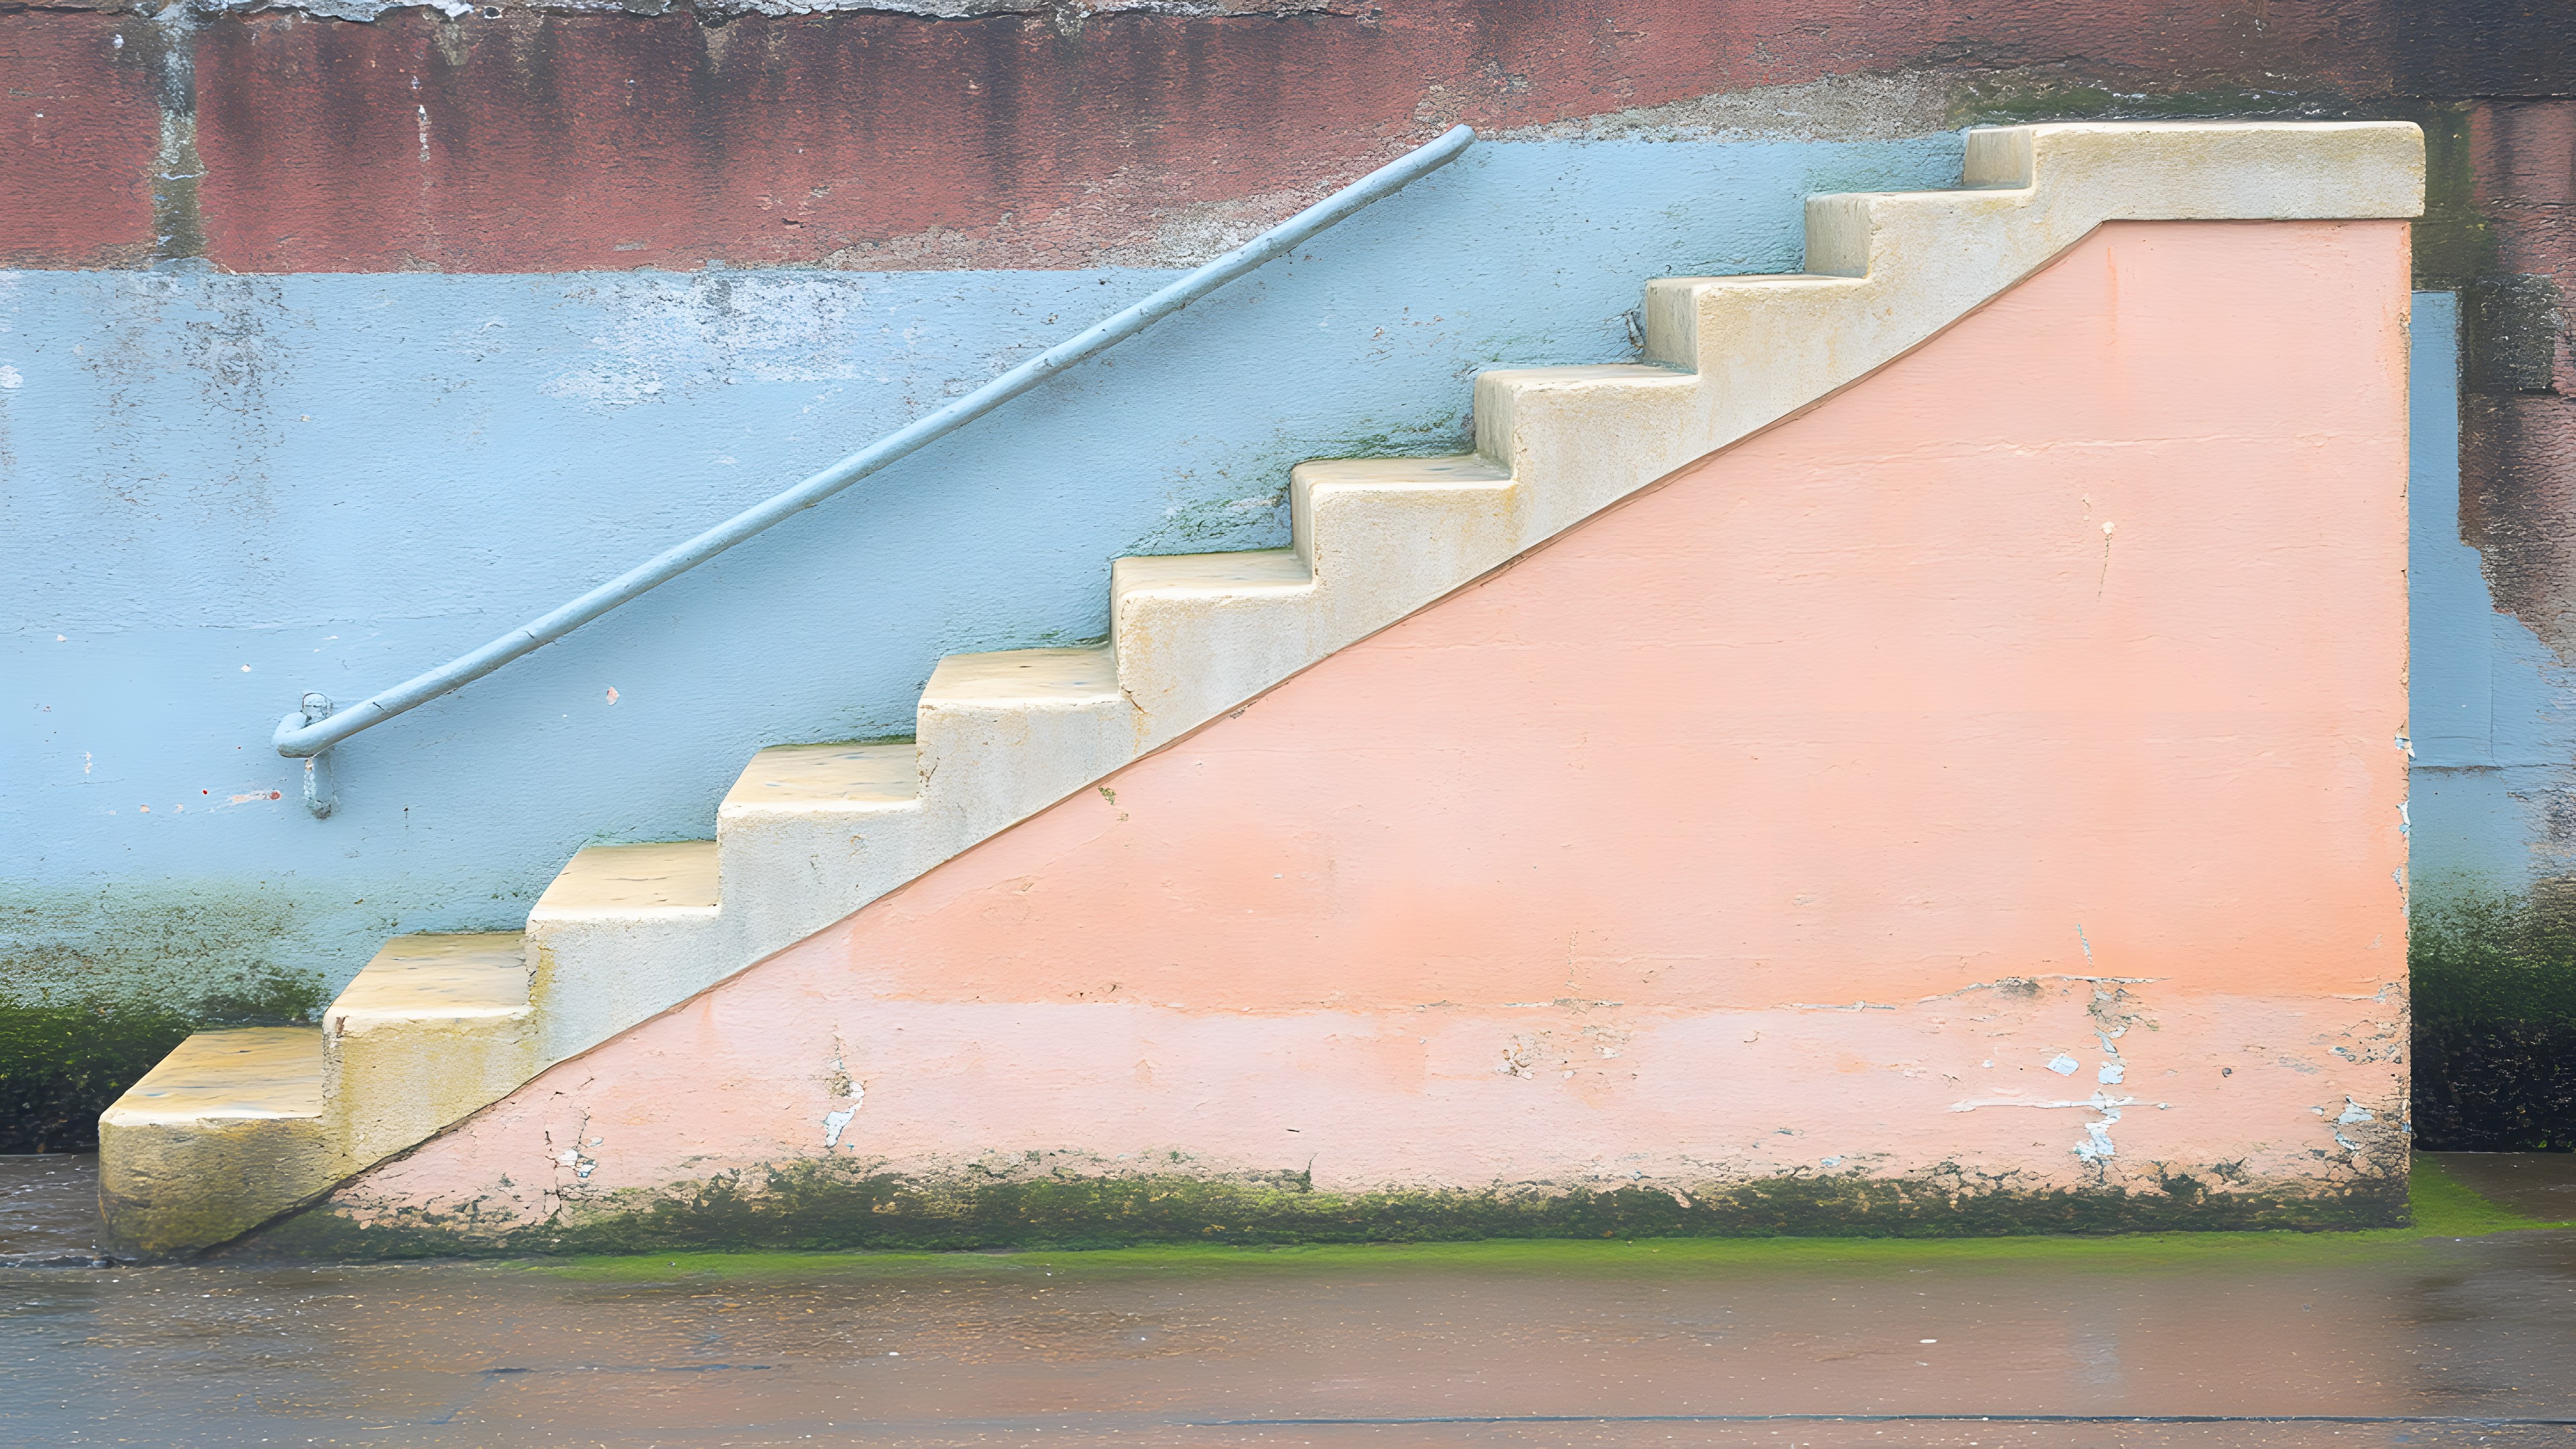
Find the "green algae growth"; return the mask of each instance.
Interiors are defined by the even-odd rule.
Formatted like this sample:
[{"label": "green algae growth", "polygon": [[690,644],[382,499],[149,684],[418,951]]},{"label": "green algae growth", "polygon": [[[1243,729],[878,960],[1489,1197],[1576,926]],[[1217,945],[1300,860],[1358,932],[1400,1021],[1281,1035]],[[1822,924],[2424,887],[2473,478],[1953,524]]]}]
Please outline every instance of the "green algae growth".
[{"label": "green algae growth", "polygon": [[753,1281],[845,1273],[863,1276],[979,1276],[1022,1272],[1090,1276],[1139,1272],[1210,1273],[1274,1270],[1340,1271],[1409,1268],[1585,1274],[1763,1269],[2060,1266],[2111,1273],[2195,1267],[2320,1265],[2406,1254],[2434,1241],[2576,1226],[2533,1218],[2477,1193],[2434,1161],[2417,1157],[2410,1172],[2410,1226],[2349,1231],[2195,1231],[2106,1236],[2038,1235],[1959,1238],[1829,1237],[1669,1237],[1611,1240],[1532,1239],[1270,1246],[1175,1244],[1089,1249],[986,1252],[836,1251],[665,1252],[521,1260],[511,1266],[528,1271],[598,1282],[668,1281],[677,1278]]}]

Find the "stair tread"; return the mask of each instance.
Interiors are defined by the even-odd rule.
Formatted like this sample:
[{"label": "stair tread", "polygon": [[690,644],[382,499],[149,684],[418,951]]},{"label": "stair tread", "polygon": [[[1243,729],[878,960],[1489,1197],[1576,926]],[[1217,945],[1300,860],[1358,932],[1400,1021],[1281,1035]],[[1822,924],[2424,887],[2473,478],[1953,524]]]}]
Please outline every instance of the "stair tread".
[{"label": "stair tread", "polygon": [[102,1116],[118,1127],[233,1119],[319,1118],[322,1108],[323,1051],[321,1030],[314,1026],[225,1028],[192,1034],[124,1094]]},{"label": "stair tread", "polygon": [[1850,283],[1859,279],[1839,273],[1800,271],[1801,272],[1729,274],[1700,276],[1671,276],[1652,279],[1649,286],[1707,286],[1776,284]]},{"label": "stair tread", "polygon": [[1106,647],[1033,649],[950,655],[941,659],[923,693],[924,706],[1002,703],[1016,701],[1083,703],[1120,698],[1114,656]]},{"label": "stair tread", "polygon": [[1293,472],[1300,480],[1356,486],[1378,486],[1398,488],[1481,486],[1506,487],[1512,483],[1510,472],[1480,455],[1467,454],[1420,458],[1313,459],[1297,464]]},{"label": "stair tread", "polygon": [[1121,594],[1137,590],[1202,590],[1227,593],[1288,592],[1312,587],[1314,577],[1305,561],[1292,549],[1265,550],[1178,555],[1131,556],[1115,559],[1113,589]]},{"label": "stair tread", "polygon": [[527,1009],[528,975],[521,932],[466,934],[422,934],[392,937],[334,1002],[325,1019],[335,1031],[343,1029],[351,1016],[379,1019],[506,1015]]},{"label": "stair tread", "polygon": [[712,840],[586,847],[578,852],[547,888],[532,914],[624,913],[659,910],[707,910],[718,904],[718,852]]},{"label": "stair tread", "polygon": [[895,806],[912,804],[919,795],[918,751],[912,743],[784,745],[757,751],[722,803],[722,809],[795,807],[824,801]]},{"label": "stair tread", "polygon": [[1478,374],[1480,382],[1486,378],[1517,381],[1540,381],[1561,383],[1602,382],[1694,388],[1701,384],[1697,374],[1668,367],[1642,363],[1610,363],[1485,369]]}]

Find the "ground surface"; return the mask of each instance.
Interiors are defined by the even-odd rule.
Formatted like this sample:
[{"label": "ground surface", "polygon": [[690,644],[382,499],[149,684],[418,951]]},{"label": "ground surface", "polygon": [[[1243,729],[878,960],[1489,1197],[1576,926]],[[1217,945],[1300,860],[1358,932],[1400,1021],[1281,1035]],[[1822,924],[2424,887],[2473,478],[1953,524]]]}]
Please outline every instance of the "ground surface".
[{"label": "ground surface", "polygon": [[[2527,1226],[2576,1216],[2576,1156],[2443,1156],[2419,1174],[2415,1231],[1938,1242],[1741,1241],[931,1256],[765,1256],[377,1265],[251,1264],[0,1267],[0,1441],[30,1444],[724,1444],[2051,1446],[2576,1446],[2576,1232]],[[91,1159],[0,1157],[0,1260],[88,1262]]]}]

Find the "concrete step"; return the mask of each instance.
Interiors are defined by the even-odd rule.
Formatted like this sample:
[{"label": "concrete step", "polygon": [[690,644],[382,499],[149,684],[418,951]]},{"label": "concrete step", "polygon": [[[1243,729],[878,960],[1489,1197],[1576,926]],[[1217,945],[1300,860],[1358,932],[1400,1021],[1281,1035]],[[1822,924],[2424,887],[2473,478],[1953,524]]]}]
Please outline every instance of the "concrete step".
[{"label": "concrete step", "polygon": [[936,863],[926,852],[917,746],[907,741],[779,746],[758,751],[718,808],[720,895],[740,949],[758,952],[759,944],[785,945],[823,928]]},{"label": "concrete step", "polygon": [[862,815],[909,807],[919,799],[919,780],[913,741],[773,746],[756,753],[723,802],[721,809],[739,818],[758,813],[830,813]]},{"label": "concrete step", "polygon": [[1142,714],[1145,747],[1166,741],[1285,677],[1316,658],[1314,633],[1321,616],[1315,596],[1316,582],[1303,554],[1292,548],[1234,553],[1132,557],[1112,561],[1111,643],[1121,688]]},{"label": "concrete step", "polygon": [[537,1020],[540,1064],[551,1064],[647,1018],[718,979],[712,963],[722,961],[718,842],[708,840],[588,847],[578,851],[532,908],[525,928],[531,972],[530,1001]]},{"label": "concrete step", "polygon": [[101,1200],[120,1252],[157,1255],[226,1242],[325,1190],[348,1170],[323,1120],[323,1051],[319,1027],[235,1028],[194,1033],[101,1115]]},{"label": "concrete step", "polygon": [[409,1148],[533,1077],[539,1062],[524,935],[509,933],[400,936],[390,939],[324,1013],[322,1097],[326,1118],[344,1156],[360,1167]]},{"label": "concrete step", "polygon": [[1713,451],[1702,444],[1711,400],[1694,374],[1646,364],[1487,370],[1475,379],[1474,406],[1477,452],[1508,472],[1527,492],[1516,520],[1523,549],[1552,537],[1592,514]]},{"label": "concrete step", "polygon": [[1476,453],[1449,457],[1310,461],[1291,470],[1290,495],[1294,543],[1318,581],[1316,659],[1376,632],[1506,562],[1525,548],[1524,506],[1530,495],[1508,471]]},{"label": "concrete step", "polygon": [[1516,554],[1522,535],[1517,511],[1522,495],[1508,474],[1473,454],[1460,457],[1309,462],[1291,472],[1292,548],[1245,553],[1124,558],[1112,563],[1112,643],[1123,689],[1144,714],[1142,747],[1153,748],[1198,727],[1329,655],[1395,622]]},{"label": "concrete step", "polygon": [[931,828],[942,842],[971,842],[1007,827],[1124,764],[1139,752],[1140,712],[1121,690],[1112,650],[1100,647],[1017,650],[947,656],[939,662],[918,703],[916,732],[924,806]]}]

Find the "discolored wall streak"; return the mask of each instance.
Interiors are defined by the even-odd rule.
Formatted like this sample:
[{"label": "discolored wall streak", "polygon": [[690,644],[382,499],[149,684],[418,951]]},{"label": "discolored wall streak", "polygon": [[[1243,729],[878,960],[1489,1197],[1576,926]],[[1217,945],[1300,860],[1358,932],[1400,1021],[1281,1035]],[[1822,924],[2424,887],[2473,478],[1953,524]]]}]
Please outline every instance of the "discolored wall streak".
[{"label": "discolored wall streak", "polygon": [[[1297,1193],[1346,1202],[1661,1194],[1720,1228],[1735,1194],[1782,1183],[1953,1185],[1957,1220],[2039,1225],[2074,1197],[2116,1220],[2345,1222],[2390,1210],[2405,1151],[2403,838],[2405,225],[2114,223],[1978,314],[1805,416],[1712,457],[698,998],[550,1071],[455,1131],[341,1189],[325,1216],[477,1242],[537,1241],[773,1174],[849,1173],[849,1242],[921,1232],[1008,1242],[1030,1225],[977,1217],[984,1188],[1047,1179],[1268,1184],[1287,1206],[1154,1231],[1298,1231]],[[1824,1210],[1794,1228],[1864,1228],[1865,1216]]]},{"label": "discolored wall streak", "polygon": [[[639,23],[518,13],[452,22],[415,10],[365,28],[270,16],[208,30],[204,46],[209,224],[222,265],[263,270],[421,265],[464,270],[798,262],[840,265],[1063,265],[1151,242],[1172,208],[1244,202],[1266,216],[1458,120],[1493,129],[1659,104],[1690,95],[1899,68],[1974,23],[1947,6],[1778,7],[1629,0],[1552,7],[1450,2],[1233,20],[1131,13],[1097,18],[1070,36],[1048,17],[1012,16],[942,23],[868,14]],[[2153,45],[2157,27],[2091,13],[2045,28],[2018,9],[1975,47],[2014,56],[2058,50],[2075,38]],[[2239,37],[2222,23],[2187,37],[2185,45],[2239,63],[2295,54],[2294,36]]]},{"label": "discolored wall streak", "polygon": [[2479,104],[2471,109],[2469,133],[2478,207],[2491,229],[2494,258],[2489,274],[2469,280],[2463,294],[2468,339],[2463,414],[2464,469],[2473,483],[2463,496],[2462,535],[2480,549],[2496,600],[2534,629],[2569,664],[2576,659],[2576,448],[2576,357],[2571,357],[2567,298],[2576,294],[2576,100]]},{"label": "discolored wall streak", "polygon": [[[2576,19],[2545,5],[2337,0],[2295,5],[2169,0],[2157,5],[1845,0],[1789,8],[1769,0],[1594,0],[1536,9],[1504,0],[1434,0],[1398,6],[1275,6],[1280,13],[1090,13],[1080,5],[952,20],[860,11],[792,16],[562,14],[535,8],[394,9],[357,24],[286,7],[250,15],[8,13],[1,25],[23,38],[0,72],[14,91],[31,78],[100,127],[89,149],[58,150],[63,165],[128,200],[152,160],[130,111],[142,54],[168,35],[189,46],[207,256],[239,271],[422,269],[486,271],[798,264],[875,268],[1093,265],[1205,252],[1210,235],[1246,230],[1456,120],[1502,130],[1614,116],[1691,99],[1845,78],[1930,74],[1998,86],[2016,102],[2087,89],[2085,104],[2196,94],[2220,111],[2472,94],[2566,95]],[[138,240],[126,213],[46,215],[47,187],[0,191],[0,234],[18,236],[22,265],[99,266]]]}]

